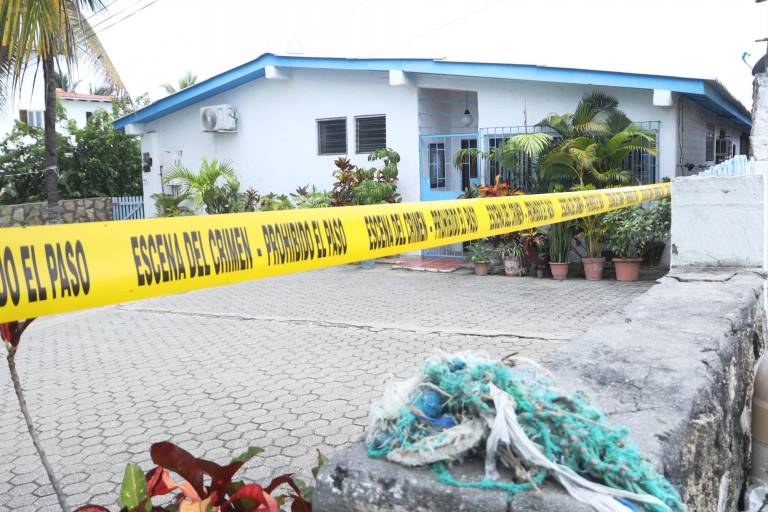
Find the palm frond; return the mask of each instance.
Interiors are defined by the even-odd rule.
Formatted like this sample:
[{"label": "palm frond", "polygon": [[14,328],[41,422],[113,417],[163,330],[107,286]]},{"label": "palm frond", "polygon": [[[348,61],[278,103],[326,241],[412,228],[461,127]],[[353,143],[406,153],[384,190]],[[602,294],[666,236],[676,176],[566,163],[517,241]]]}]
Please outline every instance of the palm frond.
[{"label": "palm frond", "polygon": [[512,150],[524,153],[531,158],[539,155],[552,143],[553,137],[546,133],[527,133],[516,135],[509,139],[503,146],[505,150]]},{"label": "palm frond", "polygon": [[488,153],[475,149],[460,149],[455,153],[453,163],[454,167],[458,169],[471,158],[487,158],[492,157],[490,153]]},{"label": "palm frond", "polygon": [[[78,55],[85,58],[92,68],[104,77],[107,85],[120,96],[128,96],[127,90],[117,69],[102,44],[99,38],[86,18],[80,16],[80,18],[74,25],[73,32],[78,42],[77,47]],[[77,14],[73,12],[72,15]]]}]

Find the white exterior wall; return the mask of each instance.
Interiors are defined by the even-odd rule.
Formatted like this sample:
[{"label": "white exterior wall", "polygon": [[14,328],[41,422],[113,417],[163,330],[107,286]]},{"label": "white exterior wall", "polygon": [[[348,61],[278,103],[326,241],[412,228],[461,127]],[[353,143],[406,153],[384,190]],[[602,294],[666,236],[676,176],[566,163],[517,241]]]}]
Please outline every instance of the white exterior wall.
[{"label": "white exterior wall", "polygon": [[[0,109],[0,139],[5,137],[13,128],[14,124],[19,118],[19,110],[30,110],[43,111],[45,108],[44,93],[42,85],[42,71],[40,71],[37,81],[31,72],[28,72],[21,84],[21,90],[18,92],[13,92],[9,86],[5,93],[7,98],[5,103]],[[33,83],[37,86],[33,88]]]},{"label": "white exterior wall", "polygon": [[[286,80],[258,79],[154,121],[145,124],[141,151],[150,153],[153,160],[152,172],[144,174],[144,193],[148,215],[154,214],[154,203],[150,196],[161,191],[160,165],[169,165],[168,152],[181,151],[181,164],[196,170],[202,157],[226,159],[232,162],[240,178],[243,189],[254,187],[261,193],[289,193],[308,182],[328,191],[332,187],[335,155],[318,155],[317,119],[347,117],[347,144],[349,156],[355,165],[369,167],[368,154],[355,154],[355,116],[385,114],[387,126],[387,145],[400,153],[399,188],[405,201],[415,201],[419,199],[417,94],[414,86],[389,86],[388,73],[309,70],[293,69]],[[199,107],[230,103],[238,112],[238,133],[202,133],[199,118]]]},{"label": "white exterior wall", "polygon": [[719,138],[721,130],[725,130],[727,136],[731,137],[732,144],[736,146],[736,154],[741,154],[740,137],[743,134],[749,135],[749,131],[730,121],[725,119],[687,99],[683,99],[680,106],[680,119],[679,130],[682,143],[679,161],[679,170],[678,175],[690,174],[685,165],[692,164],[698,168],[706,168],[715,164],[714,160],[706,161],[706,126],[711,123],[715,130],[715,139]]},{"label": "white exterior wall", "polygon": [[491,79],[480,79],[464,77],[421,76],[416,83],[421,87],[455,89],[476,91],[478,100],[478,123],[480,128],[520,126],[525,124],[525,113],[527,109],[527,123],[532,126],[551,113],[573,112],[583,95],[597,89],[617,97],[620,107],[632,121],[660,121],[658,171],[660,178],[675,176],[675,165],[677,152],[676,133],[676,107],[658,107],[653,105],[653,90],[648,90],[590,86],[586,85]]},{"label": "white exterior wall", "polygon": [[111,111],[111,102],[87,100],[75,100],[63,98],[59,98],[67,113],[68,118],[74,119],[78,127],[82,127],[85,126],[87,120],[86,113],[100,110]]},{"label": "white exterior wall", "polygon": [[[368,166],[367,155],[355,155],[355,116],[383,114],[387,116],[387,145],[401,154],[399,189],[405,201],[417,201],[420,195],[419,134],[473,132],[485,128],[518,126],[527,123],[531,126],[551,113],[572,112],[584,94],[599,89],[616,97],[622,110],[634,121],[659,121],[660,125],[658,144],[657,171],[659,179],[679,176],[678,110],[680,98],[673,94],[673,105],[668,107],[654,106],[652,90],[464,77],[429,75],[410,76],[408,85],[390,86],[387,72],[307,69],[293,69],[286,73],[287,79],[258,79],[143,125],[142,151],[150,154],[153,161],[152,172],[144,174],[144,192],[148,215],[154,212],[150,195],[161,192],[160,166],[166,169],[174,162],[172,156],[180,154],[183,166],[196,170],[202,157],[231,160],[239,175],[243,188],[254,187],[261,193],[291,193],[298,186],[312,184],[327,190],[332,186],[335,155],[318,155],[316,119],[347,117],[348,153],[354,164]],[[200,107],[231,103],[238,113],[238,133],[206,133],[201,131],[199,113]],[[469,128],[458,126],[466,91],[470,91],[469,101],[475,124]],[[701,122],[692,118],[686,122],[690,133],[693,127],[705,130]],[[717,127],[739,128],[713,115]],[[436,98],[448,100],[444,105],[427,100]],[[457,115],[445,116],[447,110],[454,109]]]}]

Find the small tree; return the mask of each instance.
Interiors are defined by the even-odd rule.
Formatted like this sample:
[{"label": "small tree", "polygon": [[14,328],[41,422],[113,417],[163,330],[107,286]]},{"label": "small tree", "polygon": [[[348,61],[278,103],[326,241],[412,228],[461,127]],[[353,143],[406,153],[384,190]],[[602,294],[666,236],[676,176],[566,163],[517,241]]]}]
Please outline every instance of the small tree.
[{"label": "small tree", "polygon": [[203,157],[199,171],[195,172],[183,166],[176,166],[170,169],[163,179],[165,184],[177,181],[181,183],[182,193],[188,196],[197,210],[203,209],[210,214],[235,212],[243,210],[244,203],[242,195],[239,191],[240,185],[232,165],[229,161],[209,160]]}]

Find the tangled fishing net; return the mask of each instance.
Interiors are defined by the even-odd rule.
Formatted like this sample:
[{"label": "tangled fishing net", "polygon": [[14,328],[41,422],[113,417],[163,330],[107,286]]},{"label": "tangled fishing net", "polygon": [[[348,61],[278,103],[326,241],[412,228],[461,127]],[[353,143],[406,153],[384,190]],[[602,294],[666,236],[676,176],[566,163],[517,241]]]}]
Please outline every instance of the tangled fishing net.
[{"label": "tangled fishing net", "polygon": [[[382,398],[372,409],[373,422],[367,438],[369,455],[409,466],[430,465],[440,482],[453,486],[503,490],[511,494],[536,488],[548,477],[555,479],[576,499],[601,512],[620,512],[644,510],[655,512],[681,511],[686,510],[676,489],[628,442],[628,429],[608,424],[602,413],[577,394],[566,394],[557,389],[551,377],[538,365],[514,365],[495,362],[486,357],[468,353],[450,355],[441,353],[428,360],[419,374],[405,381],[389,384]],[[446,463],[462,460],[473,455],[485,457],[485,477],[479,481],[468,482],[454,479]]]}]

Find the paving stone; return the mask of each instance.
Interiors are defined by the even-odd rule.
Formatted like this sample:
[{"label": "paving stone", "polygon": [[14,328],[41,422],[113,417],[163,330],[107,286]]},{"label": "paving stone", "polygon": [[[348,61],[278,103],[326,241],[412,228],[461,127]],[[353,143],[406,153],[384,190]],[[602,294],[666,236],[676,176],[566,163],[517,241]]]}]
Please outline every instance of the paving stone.
[{"label": "paving stone", "polygon": [[[148,452],[151,443],[170,439],[194,454],[225,463],[251,445],[266,451],[243,469],[244,478],[268,480],[278,472],[295,472],[305,478],[316,461],[316,448],[327,454],[360,438],[366,425],[370,402],[380,396],[385,382],[393,376],[404,378],[434,350],[480,350],[499,356],[515,352],[540,359],[585,330],[596,319],[630,302],[654,283],[587,282],[577,279],[561,282],[534,278],[478,277],[462,270],[448,275],[379,269],[362,271],[353,265],[38,319],[26,333],[16,359],[33,418],[39,422],[46,449],[72,505],[78,506],[98,498],[100,504],[114,508],[125,463],[138,462],[151,469]],[[20,417],[7,372],[0,373],[0,424],[0,512],[42,512],[59,510]]]}]

